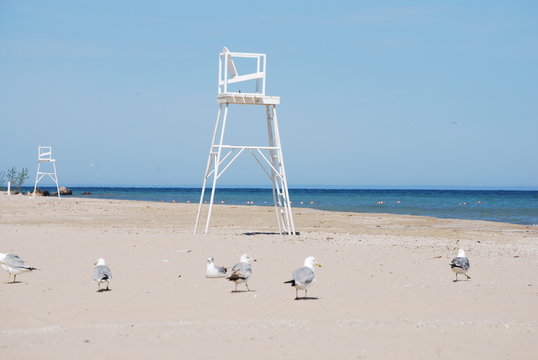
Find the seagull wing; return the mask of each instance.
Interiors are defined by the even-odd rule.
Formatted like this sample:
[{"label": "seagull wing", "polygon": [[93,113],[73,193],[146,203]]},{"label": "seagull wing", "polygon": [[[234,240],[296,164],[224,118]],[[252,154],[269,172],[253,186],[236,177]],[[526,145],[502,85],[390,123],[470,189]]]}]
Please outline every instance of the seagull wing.
[{"label": "seagull wing", "polygon": [[306,286],[312,283],[315,279],[315,275],[313,270],[308,267],[305,266],[298,269],[293,272],[292,277],[294,282],[292,286],[296,284],[303,286]]},{"label": "seagull wing", "polygon": [[246,263],[237,263],[232,269],[231,275],[227,278],[232,281],[239,280],[246,280],[250,277],[251,273],[251,268],[250,264]]},{"label": "seagull wing", "polygon": [[470,268],[470,264],[468,259],[463,257],[457,257],[453,259],[451,265],[450,263],[451,268],[460,268],[466,271]]},{"label": "seagull wing", "polygon": [[94,267],[93,272],[93,280],[96,281],[103,281],[112,279],[112,273],[109,267],[104,265],[99,265]]},{"label": "seagull wing", "polygon": [[18,255],[13,254],[9,254],[5,256],[4,262],[5,264],[10,267],[16,269],[35,270],[37,269],[32,267],[31,267],[24,262]]},{"label": "seagull wing", "polygon": [[215,264],[215,268],[219,274],[225,275],[227,272],[227,268],[219,266],[216,266]]}]

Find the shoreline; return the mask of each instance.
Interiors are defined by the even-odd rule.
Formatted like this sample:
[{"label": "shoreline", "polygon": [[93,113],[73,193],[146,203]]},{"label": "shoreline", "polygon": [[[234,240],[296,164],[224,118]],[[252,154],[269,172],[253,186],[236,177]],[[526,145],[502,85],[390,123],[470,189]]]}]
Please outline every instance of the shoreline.
[{"label": "shoreline", "polygon": [[[505,226],[523,229],[534,228],[538,229],[538,224],[520,224],[490,220],[465,219],[461,218],[443,218],[426,215],[417,215],[369,212],[340,211],[336,210],[328,210],[315,208],[299,207],[292,206],[292,210],[295,218],[295,213],[303,214],[304,213],[310,214],[310,212],[321,215],[330,214],[334,214],[338,216],[357,216],[365,218],[381,217],[382,218],[392,218],[396,221],[406,219],[412,219],[428,221],[433,223],[438,222],[446,223],[459,222],[484,223],[482,227],[489,224],[494,228]],[[191,209],[195,206],[194,215],[198,207],[198,203],[177,202],[169,201],[160,201],[102,198],[70,195],[68,196],[62,196],[59,201],[80,203],[93,201],[103,204],[113,202],[139,204],[144,204],[147,206],[158,204],[179,207],[185,206],[185,209]],[[220,209],[225,210],[242,209],[246,211],[256,209],[256,212],[264,212],[274,213],[274,205],[225,204],[215,203],[213,206],[213,212]],[[52,196],[31,198],[29,195],[24,194],[10,195],[10,197],[26,198],[30,201],[58,201],[58,198]],[[208,204],[204,204],[202,208],[202,214],[207,208]],[[272,219],[274,223],[275,231],[278,232],[276,221]],[[266,228],[272,227],[270,222],[263,227]],[[0,193],[0,196],[7,195]],[[194,229],[194,219],[192,222]]]},{"label": "shoreline", "polygon": [[[0,252],[14,252],[40,271],[18,275],[19,284],[6,284],[7,274],[0,271],[0,296],[3,308],[0,326],[0,347],[4,355],[31,360],[44,353],[55,359],[104,357],[142,359],[157,355],[162,358],[231,359],[241,354],[261,359],[290,358],[451,358],[455,350],[463,358],[483,359],[498,358],[533,359],[538,351],[538,314],[535,309],[538,296],[538,231],[537,227],[481,221],[440,219],[413,216],[325,212],[311,209],[298,209],[293,213],[300,236],[275,235],[276,223],[273,207],[216,205],[209,234],[192,234],[197,205],[191,204],[76,198],[35,198],[0,196]],[[256,258],[249,292],[232,293],[233,284],[224,279],[205,279],[206,257],[213,256],[219,265],[232,266],[244,251]],[[317,280],[307,294],[314,299],[294,302],[295,290],[284,283],[308,255],[313,255],[324,265],[316,272]],[[110,292],[97,293],[90,273],[97,257],[104,257],[114,273]],[[471,263],[470,280],[456,282],[448,264],[460,246],[466,250]]]},{"label": "shoreline", "polygon": [[[302,204],[296,204],[292,202],[292,211],[301,211],[305,209],[309,209],[319,211],[326,211],[332,213],[344,213],[370,215],[384,215],[407,216],[425,217],[442,220],[458,220],[479,221],[483,221],[506,224],[511,224],[525,226],[538,226],[538,223],[526,223],[512,222],[500,220],[488,219],[481,219],[465,218],[463,215],[459,217],[455,216],[438,216],[427,214],[423,215],[419,214],[412,214],[393,212],[349,211],[344,211],[336,209],[330,209],[325,206]],[[67,196],[63,196],[62,199],[66,199],[73,198],[87,200],[93,199],[127,201],[137,201],[153,203],[167,203],[193,205],[197,206],[199,200],[194,201],[159,200],[137,199],[127,199],[102,197],[91,195],[74,194]],[[273,208],[273,205],[267,204],[255,204],[251,205],[245,204],[223,204],[215,202],[214,206],[237,206],[254,207],[256,206],[264,208],[268,207]],[[11,195],[14,196],[30,196],[26,194]],[[7,195],[5,192],[0,192],[0,196]],[[185,188],[177,188],[181,190]]]}]

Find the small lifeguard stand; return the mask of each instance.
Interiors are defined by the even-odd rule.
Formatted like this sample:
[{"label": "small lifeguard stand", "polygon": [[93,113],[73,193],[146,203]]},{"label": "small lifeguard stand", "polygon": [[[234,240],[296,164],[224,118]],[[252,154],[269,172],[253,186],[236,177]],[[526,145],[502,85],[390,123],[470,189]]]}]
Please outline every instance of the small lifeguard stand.
[{"label": "small lifeguard stand", "polygon": [[[208,233],[217,181],[237,158],[246,150],[251,154],[271,181],[272,185],[273,197],[279,232],[283,234],[295,234],[295,230],[290,201],[278,126],[276,107],[280,102],[280,96],[265,96],[266,80],[266,54],[254,53],[230,52],[225,46],[223,52],[219,54],[218,91],[217,102],[219,107],[202,186],[200,201],[197,214],[194,233],[197,232],[208,179],[212,178],[212,185],[204,233]],[[224,143],[224,136],[227,123],[229,108],[231,104],[238,105],[260,105],[265,107],[268,135],[268,144],[263,146],[251,145],[229,145]],[[248,59],[240,61],[255,62],[255,72],[239,75],[234,59]],[[246,82],[255,83],[252,92],[241,92],[235,84]]]},{"label": "small lifeguard stand", "polygon": [[[56,161],[52,156],[52,147],[48,146],[38,146],[38,164],[35,183],[33,194],[34,198],[36,193],[38,183],[42,180],[43,177],[48,176],[53,180],[56,185],[57,190],[58,198],[60,198],[60,193],[57,175],[55,163]],[[41,168],[42,164],[44,168],[43,172]]]}]

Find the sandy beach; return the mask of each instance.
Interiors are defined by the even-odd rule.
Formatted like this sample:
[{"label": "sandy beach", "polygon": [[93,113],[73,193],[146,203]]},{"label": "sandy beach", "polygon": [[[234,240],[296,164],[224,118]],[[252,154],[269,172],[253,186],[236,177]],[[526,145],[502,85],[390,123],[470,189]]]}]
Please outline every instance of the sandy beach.
[{"label": "sandy beach", "polygon": [[[32,359],[101,359],[227,359],[241,357],[257,359],[447,359],[536,359],[538,352],[538,227],[499,223],[409,216],[328,212],[306,209],[293,209],[299,236],[274,235],[276,224],[272,207],[216,205],[209,235],[192,234],[196,210],[195,204],[187,204],[69,198],[35,198],[0,195],[0,253],[15,253],[39,270],[17,276],[18,284],[8,284],[8,273],[0,272],[0,352],[3,358]],[[224,279],[205,279],[206,258],[213,255],[218,265],[233,266],[244,252],[257,259],[249,285],[253,292],[232,293],[234,284]],[[310,254],[324,266],[316,271],[317,281],[307,292],[313,299],[295,301],[295,290],[284,283]],[[113,271],[112,291],[98,293],[90,275],[96,258],[104,257]],[[459,248],[464,248],[471,263],[470,280],[455,282],[449,264]]]}]

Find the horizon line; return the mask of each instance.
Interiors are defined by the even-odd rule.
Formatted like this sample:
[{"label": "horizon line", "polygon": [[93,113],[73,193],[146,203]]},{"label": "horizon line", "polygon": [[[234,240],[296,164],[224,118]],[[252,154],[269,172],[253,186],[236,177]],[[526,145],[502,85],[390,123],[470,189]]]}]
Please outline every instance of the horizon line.
[{"label": "horizon line", "polygon": [[[331,190],[486,190],[493,191],[497,190],[514,191],[538,191],[538,186],[530,186],[526,185],[520,186],[509,186],[511,185],[493,186],[463,185],[331,185],[323,184],[309,185],[299,184],[290,186],[289,187],[290,190],[295,189],[308,189]],[[201,185],[135,185],[121,184],[117,185],[89,184],[74,184],[70,185],[60,185],[68,187],[90,187],[113,188],[178,188],[201,189]],[[216,188],[222,189],[271,189],[271,185],[254,185],[236,184],[234,185],[221,185]],[[43,186],[41,187],[55,187],[55,184]],[[30,186],[21,186],[24,187],[32,187]]]}]

